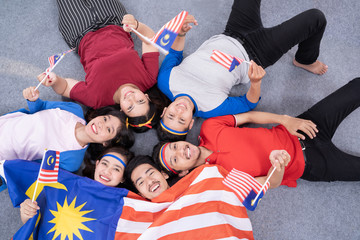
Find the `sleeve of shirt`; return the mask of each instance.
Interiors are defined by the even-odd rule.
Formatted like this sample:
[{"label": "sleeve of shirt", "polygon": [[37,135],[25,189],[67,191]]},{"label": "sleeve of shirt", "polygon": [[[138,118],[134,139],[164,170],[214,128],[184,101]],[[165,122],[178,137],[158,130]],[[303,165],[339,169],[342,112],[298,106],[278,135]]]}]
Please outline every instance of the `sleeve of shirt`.
[{"label": "sleeve of shirt", "polygon": [[219,132],[225,127],[235,127],[235,117],[232,115],[224,115],[226,116],[222,116],[210,118],[204,121],[201,127],[200,136],[203,140],[206,139],[216,139]]},{"label": "sleeve of shirt", "polygon": [[72,172],[73,172],[77,171],[80,167],[83,161],[84,156],[87,148],[83,148],[85,149],[76,150],[66,151],[60,153],[60,163],[59,167],[62,169]]},{"label": "sleeve of shirt", "polygon": [[150,76],[149,81],[145,84],[147,84],[146,88],[148,89],[149,88],[156,84],[158,74],[159,70],[159,53],[157,52],[150,52],[142,55],[142,61],[147,72],[148,72]]},{"label": "sleeve of shirt", "polygon": [[246,97],[246,95],[241,96],[233,97],[228,97],[223,103],[216,108],[210,111],[206,112],[201,112],[199,111],[197,115],[198,117],[207,118],[226,115],[232,115],[247,112],[255,108],[259,102],[261,98],[260,98],[258,102],[254,103],[250,102]]},{"label": "sleeve of shirt", "polygon": [[160,68],[158,76],[158,87],[169,99],[173,100],[173,96],[170,90],[170,86],[169,85],[171,70],[182,62],[183,58],[183,51],[176,51],[172,49],[170,49],[168,54],[163,61]]},{"label": "sleeve of shirt", "polygon": [[87,83],[84,81],[80,81],[74,85],[70,92],[70,97],[71,99],[89,107],[96,108],[95,104],[97,95],[95,94],[91,94],[91,91],[88,87]]},{"label": "sleeve of shirt", "polygon": [[32,114],[42,110],[59,108],[59,109],[63,110],[68,111],[83,119],[84,119],[84,115],[81,106],[75,103],[71,102],[51,101],[44,101],[39,98],[35,101],[27,101],[29,112]]},{"label": "sleeve of shirt", "polygon": [[204,121],[203,124],[208,128],[218,128],[221,126],[235,127],[236,121],[234,115],[224,115],[226,116],[222,116],[210,118]]}]

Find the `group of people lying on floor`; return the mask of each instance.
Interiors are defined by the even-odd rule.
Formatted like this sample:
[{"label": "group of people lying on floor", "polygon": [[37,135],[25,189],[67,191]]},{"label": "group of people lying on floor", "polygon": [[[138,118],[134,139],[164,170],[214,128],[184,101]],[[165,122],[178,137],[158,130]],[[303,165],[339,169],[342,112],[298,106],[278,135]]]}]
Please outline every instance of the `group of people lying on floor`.
[{"label": "group of people lying on floor", "polygon": [[[169,52],[159,68],[159,52],[154,46],[143,40],[141,57],[137,54],[130,34],[133,28],[148,38],[154,37],[154,31],[131,15],[118,0],[80,2],[71,0],[58,0],[59,18],[59,29],[68,45],[78,53],[86,74],[84,82],[50,73],[42,85],[52,87],[57,94],[67,97],[90,108],[84,116],[81,106],[73,102],[50,102],[39,99],[39,92],[33,86],[22,91],[30,110],[22,109],[0,117],[0,159],[15,159],[36,160],[41,158],[45,148],[60,151],[60,168],[73,172],[79,171],[87,150],[101,146],[103,150],[99,157],[91,155],[92,159],[98,158],[94,165],[88,158],[83,174],[107,186],[114,187],[129,187],[148,200],[154,199],[170,187],[167,180],[177,177],[183,177],[193,169],[203,164],[217,164],[229,171],[234,168],[250,174],[263,185],[272,170],[277,169],[270,179],[270,188],[285,185],[296,188],[296,180],[300,178],[312,181],[360,181],[360,158],[340,151],[332,142],[332,138],[341,121],[360,105],[360,78],[355,79],[328,96],[297,117],[254,111],[261,98],[261,83],[266,73],[264,69],[272,65],[293,46],[299,45],[292,64],[315,74],[324,74],[328,67],[318,60],[320,44],[326,25],[326,18],[320,10],[310,9],[276,26],[269,28],[263,27],[260,15],[261,0],[235,0],[224,32],[214,36],[206,41],[193,53],[183,60],[183,51],[187,32],[198,23],[193,15],[187,16]],[[140,156],[128,150],[135,142],[134,132],[140,133],[155,128],[160,141],[154,148],[152,156]],[[210,58],[215,50],[245,60],[231,71]],[[194,123],[194,117],[206,118],[201,128],[199,147],[186,141],[186,137]],[[21,204],[21,218],[24,223],[38,211],[37,203],[28,199]],[[157,102],[146,92],[156,85],[172,102],[164,108],[164,102]],[[246,94],[242,96],[229,96],[232,86],[251,82]],[[280,124],[270,129],[241,127],[245,123],[268,124]],[[39,82],[44,78],[46,73],[38,75]]]}]

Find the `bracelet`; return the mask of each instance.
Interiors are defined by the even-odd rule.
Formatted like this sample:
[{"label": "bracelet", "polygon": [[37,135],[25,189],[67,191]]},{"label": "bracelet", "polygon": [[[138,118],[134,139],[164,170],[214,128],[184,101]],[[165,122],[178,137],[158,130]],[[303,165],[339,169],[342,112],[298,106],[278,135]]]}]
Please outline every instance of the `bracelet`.
[{"label": "bracelet", "polygon": [[135,19],[137,23],[135,30],[137,30],[139,25],[139,21],[136,19]]},{"label": "bracelet", "polygon": [[186,33],[182,34],[178,34],[179,37],[185,37],[186,35]]}]

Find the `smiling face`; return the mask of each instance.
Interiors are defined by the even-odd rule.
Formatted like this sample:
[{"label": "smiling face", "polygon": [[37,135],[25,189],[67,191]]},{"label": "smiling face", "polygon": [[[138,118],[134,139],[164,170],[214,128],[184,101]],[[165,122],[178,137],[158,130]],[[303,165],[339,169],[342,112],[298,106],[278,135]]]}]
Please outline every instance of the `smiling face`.
[{"label": "smiling face", "polygon": [[192,102],[188,97],[182,96],[184,97],[179,97],[166,108],[165,108],[161,117],[164,124],[169,128],[176,131],[181,131],[179,132],[185,131],[192,128],[193,122],[194,122],[193,117],[194,104]]},{"label": "smiling face", "polygon": [[[96,166],[94,176],[94,180],[95,180],[107,186],[115,187],[119,184],[124,181],[124,172],[125,168],[123,164],[118,160],[113,157],[109,156],[105,156],[99,160],[96,161]],[[126,164],[126,158],[120,154],[115,152],[110,152],[107,154],[111,154],[116,156],[123,160]]]},{"label": "smiling face", "polygon": [[106,142],[115,138],[121,126],[121,122],[118,118],[111,115],[106,115],[104,116],[99,116],[91,120],[85,127],[85,131],[89,138],[90,138],[89,142],[96,143],[100,143],[104,144]]},{"label": "smiling face", "polygon": [[166,180],[168,177],[168,175],[164,173],[159,171],[155,168],[149,164],[145,163],[138,166],[132,171],[131,176],[131,180],[136,188],[142,196],[150,200],[158,196],[167,189],[170,188]]},{"label": "smiling face", "polygon": [[173,169],[176,171],[184,171],[192,169],[204,163],[200,160],[201,151],[199,147],[185,141],[179,141],[177,142],[173,142],[167,145],[165,149],[164,150],[164,157],[167,165],[168,165]]},{"label": "smiling face", "polygon": [[146,115],[150,108],[148,95],[143,93],[143,92],[136,87],[131,85],[126,85],[123,87],[121,87],[120,92],[120,101],[119,99],[121,109],[122,109],[125,114],[130,117],[137,117]]}]

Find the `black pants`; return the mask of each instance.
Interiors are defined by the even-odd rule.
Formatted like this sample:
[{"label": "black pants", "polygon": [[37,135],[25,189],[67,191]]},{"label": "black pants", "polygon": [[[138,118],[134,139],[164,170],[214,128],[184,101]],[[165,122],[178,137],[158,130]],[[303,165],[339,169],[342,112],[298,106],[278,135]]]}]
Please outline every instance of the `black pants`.
[{"label": "black pants", "polygon": [[[261,0],[234,0],[231,12],[226,26],[225,33],[231,33],[228,35],[234,35],[241,39],[245,42],[245,48],[249,54],[250,58],[254,60],[258,64],[265,68],[273,64],[284,54],[294,46],[298,44],[298,49],[295,58],[299,63],[306,64],[312,64],[318,59],[320,44],[326,25],[326,19],[324,15],[320,10],[312,9],[304,12],[286,21],[279,25],[269,28],[264,28],[262,22],[260,15],[260,10]],[[254,54],[251,53],[253,50]]]},{"label": "black pants", "polygon": [[95,31],[107,25],[117,25],[122,26],[121,22],[123,17],[126,13],[126,11],[122,4],[117,0],[57,0],[57,2],[59,13],[59,29],[66,42],[71,48],[75,48],[77,52],[80,41],[85,34],[91,31]]},{"label": "black pants", "polygon": [[305,151],[306,159],[306,165],[305,170],[301,178],[312,181],[351,181],[360,180],[360,157],[350,155],[338,149],[331,141],[339,124],[353,111],[360,106],[360,78],[356,78],[325,98],[305,112],[297,117],[310,120],[316,124],[319,131],[314,139],[307,138],[304,142],[306,147]]}]

